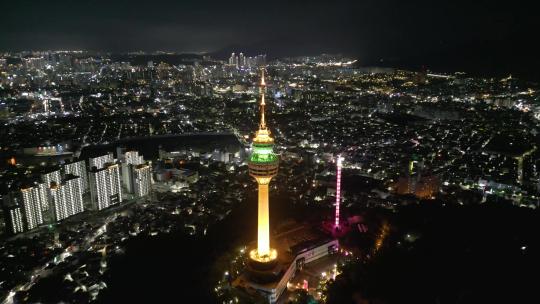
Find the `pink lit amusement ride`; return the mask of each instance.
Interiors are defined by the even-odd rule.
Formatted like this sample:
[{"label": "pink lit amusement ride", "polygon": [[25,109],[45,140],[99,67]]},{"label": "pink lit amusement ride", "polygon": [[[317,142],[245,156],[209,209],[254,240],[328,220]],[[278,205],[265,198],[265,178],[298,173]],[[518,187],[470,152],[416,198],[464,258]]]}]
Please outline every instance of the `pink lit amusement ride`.
[{"label": "pink lit amusement ride", "polygon": [[346,223],[341,221],[340,209],[341,201],[341,175],[343,159],[339,154],[336,159],[336,166],[337,170],[336,175],[335,210],[334,222],[326,222],[328,221],[323,222],[323,229],[332,234],[332,236],[337,238],[343,236],[349,231],[349,227]]}]

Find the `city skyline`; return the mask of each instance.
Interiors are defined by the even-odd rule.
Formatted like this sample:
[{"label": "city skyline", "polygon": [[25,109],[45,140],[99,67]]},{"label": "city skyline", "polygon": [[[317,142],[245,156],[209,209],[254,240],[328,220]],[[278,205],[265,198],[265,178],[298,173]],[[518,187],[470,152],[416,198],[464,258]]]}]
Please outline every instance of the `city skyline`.
[{"label": "city skyline", "polygon": [[[28,298],[30,302],[110,302],[176,298],[178,289],[203,303],[233,302],[240,296],[271,303],[303,296],[321,303],[347,303],[350,292],[332,283],[339,279],[350,285],[349,275],[378,280],[358,267],[357,256],[388,276],[396,276],[386,265],[416,265],[412,278],[385,286],[393,292],[374,295],[393,303],[385,294],[396,294],[399,300],[409,299],[411,284],[434,284],[427,277],[451,278],[444,293],[454,294],[452,281],[462,273],[472,273],[493,286],[503,287],[490,272],[475,272],[465,266],[472,263],[488,267],[490,260],[471,258],[466,244],[478,239],[486,240],[473,250],[483,257],[488,252],[498,261],[511,255],[511,261],[496,267],[512,277],[528,271],[536,254],[535,229],[525,228],[537,218],[540,177],[538,84],[512,76],[493,78],[465,74],[358,66],[355,58],[329,54],[273,59],[239,50],[222,61],[208,56],[184,57],[143,54],[119,56],[81,52],[34,52],[16,60],[4,54],[0,61],[0,114],[5,127],[0,130],[2,142],[0,236],[4,241],[0,292],[7,303]],[[431,273],[439,258],[449,261],[451,268]],[[500,228],[502,213],[512,222],[499,234],[490,233]],[[508,286],[526,296],[528,289],[521,284]],[[430,293],[414,292],[414,298],[433,299]],[[490,295],[478,286],[470,297]],[[432,257],[429,250],[443,246],[442,252]],[[422,259],[407,260],[411,252]],[[187,279],[178,279],[177,273],[185,273]]]},{"label": "city skyline", "polygon": [[[0,21],[0,50],[11,51],[59,49],[102,51],[108,52],[151,51],[228,55],[232,51],[244,50],[250,53],[266,53],[273,58],[324,53],[340,53],[356,57],[363,65],[377,64],[419,68],[425,66],[444,71],[462,71],[499,74],[518,74],[537,79],[529,68],[539,69],[540,63],[533,51],[538,44],[534,37],[540,27],[539,21],[531,15],[534,10],[528,3],[503,4],[497,2],[437,1],[419,0],[406,4],[401,1],[381,1],[342,1],[329,3],[320,0],[307,6],[303,1],[266,3],[250,2],[238,2],[235,6],[221,1],[196,1],[181,2],[167,1],[149,2],[97,1],[93,4],[65,1],[53,1],[45,3],[22,1],[4,2],[2,10],[11,13]],[[19,22],[18,16],[27,16],[27,22]],[[44,10],[47,14],[37,14]]]},{"label": "city skyline", "polygon": [[140,0],[40,1],[2,1],[0,24],[0,296],[1,304],[34,303],[153,303],[266,304],[537,303],[535,274],[540,267],[540,81],[540,58],[537,54],[540,22],[532,3],[488,1],[369,0],[305,1],[206,1]]}]

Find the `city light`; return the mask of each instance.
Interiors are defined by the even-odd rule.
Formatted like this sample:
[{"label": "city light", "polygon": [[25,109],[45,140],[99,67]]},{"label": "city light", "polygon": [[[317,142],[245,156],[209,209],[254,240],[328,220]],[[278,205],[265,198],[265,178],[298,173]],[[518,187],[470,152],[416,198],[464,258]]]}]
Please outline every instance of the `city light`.
[{"label": "city light", "polygon": [[[539,242],[535,232],[540,201],[540,93],[537,47],[531,43],[539,30],[537,12],[521,3],[462,5],[433,2],[427,7],[396,2],[382,7],[377,1],[310,2],[302,5],[257,2],[226,5],[163,3],[134,3],[130,6],[69,4],[9,1],[0,32],[0,99],[0,225],[4,230],[0,244],[0,303],[46,303],[275,303],[293,302],[338,304],[354,301],[364,303],[434,303],[445,300],[524,303],[537,296],[534,281]],[[83,44],[90,50],[53,50]],[[408,18],[406,23],[387,12],[391,9]],[[133,19],[131,6],[142,11]]]}]

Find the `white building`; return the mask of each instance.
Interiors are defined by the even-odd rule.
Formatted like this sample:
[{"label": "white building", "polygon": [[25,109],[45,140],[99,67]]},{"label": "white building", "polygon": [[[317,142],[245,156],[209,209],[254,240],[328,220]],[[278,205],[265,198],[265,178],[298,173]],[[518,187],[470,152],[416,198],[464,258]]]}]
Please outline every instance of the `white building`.
[{"label": "white building", "polygon": [[89,168],[91,169],[95,167],[99,170],[99,169],[103,169],[105,166],[105,164],[112,163],[114,162],[114,158],[112,153],[109,153],[104,155],[92,158],[89,158]]},{"label": "white building", "polygon": [[83,192],[86,192],[88,189],[88,178],[85,161],[83,160],[82,160],[70,163],[64,165],[64,173],[72,175],[81,177],[81,180],[83,188]]},{"label": "white building", "polygon": [[22,206],[10,206],[6,208],[7,223],[9,231],[13,234],[15,234],[20,233],[24,231],[24,226],[23,211],[21,207]]},{"label": "white building", "polygon": [[[61,173],[59,169],[58,169],[41,175],[41,180],[46,189],[50,188],[52,183],[56,184],[60,184],[61,180]],[[46,190],[47,195],[46,196],[47,200],[43,202],[45,203],[42,207],[43,211],[47,211],[49,208],[50,196],[49,196],[47,191]]]},{"label": "white building", "polygon": [[42,174],[41,177],[42,182],[48,187],[49,187],[52,182],[56,183],[60,183],[61,181],[61,173],[59,169],[46,173]]},{"label": "white building", "polygon": [[238,61],[237,57],[234,52],[233,53],[232,52],[228,62],[230,66],[231,65],[237,65],[237,59]]},{"label": "white building", "polygon": [[144,159],[142,155],[141,154],[140,156],[138,151],[128,151],[124,153],[124,157],[125,161],[126,164],[130,164],[139,165],[144,163]]},{"label": "white building", "polygon": [[245,57],[243,53],[240,53],[239,56],[239,64],[241,67],[245,66]]},{"label": "white building", "polygon": [[82,177],[70,175],[60,184],[55,184],[50,188],[54,217],[55,221],[59,221],[84,211],[82,194],[83,194]]},{"label": "white building", "polygon": [[20,190],[22,206],[23,208],[26,221],[26,226],[27,230],[31,230],[35,228],[44,223],[43,210],[44,205],[48,204],[48,199],[45,184],[38,184],[40,183],[34,185]]},{"label": "white building", "polygon": [[144,159],[142,155],[139,155],[138,151],[128,151],[123,154],[122,173],[122,181],[124,186],[127,190],[128,193],[134,193],[135,191],[134,172],[134,168],[139,165],[144,164]]},{"label": "white building", "polygon": [[145,196],[149,194],[151,190],[151,177],[152,171],[150,165],[146,164],[141,164],[133,167],[133,178],[134,192],[137,197],[141,197]]},{"label": "white building", "polygon": [[122,202],[122,191],[119,166],[118,164],[107,164],[104,168],[91,170],[89,174],[89,178],[91,198],[95,208],[101,210]]}]

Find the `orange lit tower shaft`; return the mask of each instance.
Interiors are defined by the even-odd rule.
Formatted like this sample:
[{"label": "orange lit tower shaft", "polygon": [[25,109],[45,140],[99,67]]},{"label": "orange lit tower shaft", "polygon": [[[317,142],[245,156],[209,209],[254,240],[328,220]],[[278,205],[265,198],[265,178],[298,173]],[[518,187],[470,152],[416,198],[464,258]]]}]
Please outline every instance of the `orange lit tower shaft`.
[{"label": "orange lit tower shaft", "polygon": [[273,152],[274,141],[266,125],[265,116],[265,89],[264,70],[261,71],[260,95],[260,110],[261,114],[259,128],[253,141],[253,151],[248,161],[249,173],[258,182],[258,234],[257,249],[250,252],[250,257],[259,262],[267,262],[273,260],[277,257],[276,251],[270,248],[269,221],[269,184],[272,178],[277,174],[279,159],[277,155]]}]

